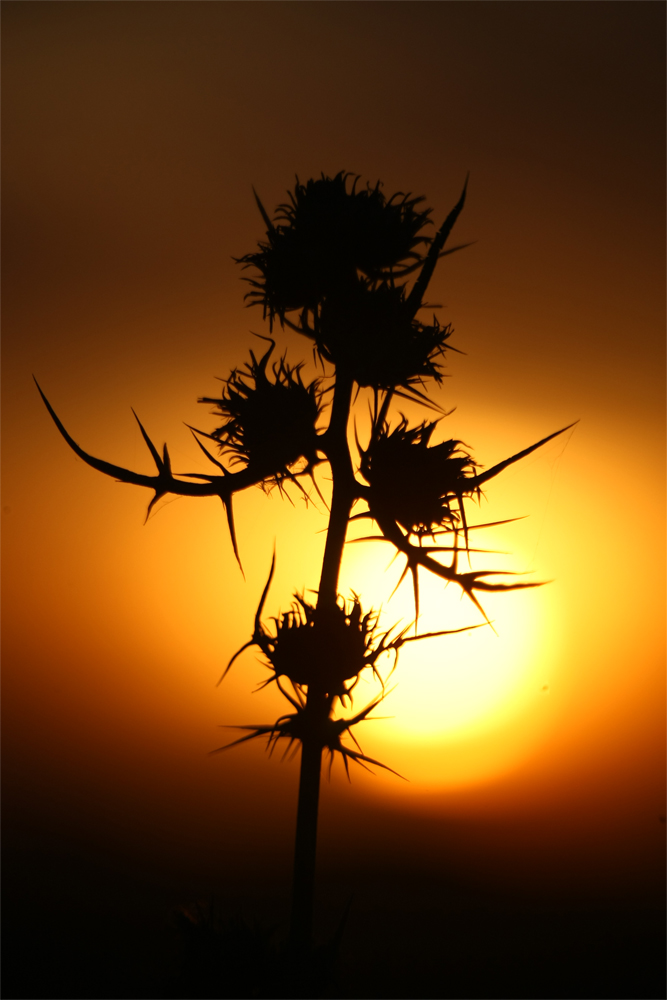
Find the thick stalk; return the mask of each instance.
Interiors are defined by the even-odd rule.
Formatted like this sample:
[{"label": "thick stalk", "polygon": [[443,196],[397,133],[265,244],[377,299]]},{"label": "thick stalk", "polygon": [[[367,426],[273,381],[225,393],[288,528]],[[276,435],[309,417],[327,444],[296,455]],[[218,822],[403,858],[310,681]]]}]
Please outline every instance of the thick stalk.
[{"label": "thick stalk", "polygon": [[[302,742],[300,779],[296,829],[290,938],[294,947],[309,950],[312,946],[312,935],[317,833],[323,728],[330,711],[330,701],[325,690],[314,684],[308,688],[305,710],[310,722]],[[353,381],[338,375],[334,394],[331,419],[327,433],[327,452],[332,472],[333,484],[332,502],[318,597],[318,606],[336,603],[338,579],[349,516],[354,496],[352,467],[347,440],[347,427]]]}]

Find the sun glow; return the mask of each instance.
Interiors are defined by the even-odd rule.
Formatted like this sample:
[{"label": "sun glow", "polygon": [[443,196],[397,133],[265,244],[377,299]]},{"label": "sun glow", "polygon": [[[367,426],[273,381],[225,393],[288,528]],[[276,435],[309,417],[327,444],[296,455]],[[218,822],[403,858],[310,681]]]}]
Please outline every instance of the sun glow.
[{"label": "sun glow", "polygon": [[[420,571],[420,633],[443,630],[469,629],[455,634],[408,643],[401,649],[397,671],[387,680],[387,696],[375,714],[393,717],[372,727],[384,741],[426,746],[446,740],[467,741],[506,724],[549,692],[551,666],[557,653],[546,611],[550,603],[543,588],[506,593],[480,595],[480,601],[493,626],[487,624],[477,608],[453,583],[446,587],[442,582]],[[354,581],[365,608],[384,599],[379,628],[414,622],[413,590],[408,576],[393,596],[387,600],[402,571],[401,557],[388,569],[389,545],[363,543],[347,546],[341,592]],[[472,556],[473,567],[489,566],[489,556]],[[356,692],[360,705],[366,693],[362,680]],[[485,547],[496,548],[491,532],[486,532]],[[503,568],[516,567],[516,559],[503,559]],[[372,682],[366,681],[369,701]],[[386,672],[392,667],[387,657]],[[500,566],[495,556],[494,568]]]}]

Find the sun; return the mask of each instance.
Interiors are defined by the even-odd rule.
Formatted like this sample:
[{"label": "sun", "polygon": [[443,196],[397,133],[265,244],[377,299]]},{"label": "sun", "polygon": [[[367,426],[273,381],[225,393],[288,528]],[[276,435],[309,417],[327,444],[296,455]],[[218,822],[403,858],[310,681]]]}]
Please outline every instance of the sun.
[{"label": "sun", "polygon": [[[481,603],[492,625],[487,624],[477,608],[454,584],[447,585],[423,572],[420,576],[420,632],[469,629],[460,633],[406,644],[401,650],[397,669],[387,680],[388,695],[375,714],[392,717],[373,726],[373,738],[407,745],[415,749],[443,743],[471,744],[492,730],[507,727],[519,715],[525,713],[548,689],[555,648],[549,616],[550,601],[545,599],[546,588],[482,595]],[[391,556],[388,545],[361,543],[348,546],[341,581],[341,593],[353,581],[365,607],[382,605],[380,624],[382,631],[400,622],[402,627],[414,621],[414,598],[409,576],[390,598],[402,571],[402,556],[388,567]],[[367,680],[367,690],[361,682],[355,694],[362,703],[367,692],[370,701],[372,682]],[[516,568],[516,557],[494,562],[494,568]],[[490,530],[485,536],[485,547],[496,548]],[[387,675],[392,665],[387,657]]]},{"label": "sun", "polygon": [[[465,632],[412,644],[403,651],[396,676],[396,687],[387,700],[387,706],[396,712],[396,734],[411,740],[428,741],[446,734],[458,734],[481,725],[492,716],[496,719],[512,710],[536,656],[539,625],[534,616],[526,616],[524,595],[495,595],[483,604],[494,624],[479,623],[481,616],[467,598],[455,593],[451,585],[446,591],[434,581],[425,581],[421,598],[424,609],[419,626],[425,631],[435,631],[437,626],[454,629],[477,626]],[[409,615],[411,594],[406,589],[387,604],[386,614],[401,610],[404,619]]]}]

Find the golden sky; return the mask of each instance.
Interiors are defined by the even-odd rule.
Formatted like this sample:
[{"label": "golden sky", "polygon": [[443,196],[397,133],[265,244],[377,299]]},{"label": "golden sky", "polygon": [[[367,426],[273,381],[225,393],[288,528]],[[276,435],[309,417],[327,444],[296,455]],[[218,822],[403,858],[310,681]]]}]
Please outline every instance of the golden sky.
[{"label": "golden sky", "polygon": [[[563,871],[608,887],[647,888],[660,866],[664,783],[664,141],[662,4],[376,3],[34,3],[3,4],[4,440],[3,539],[5,758],[19,832],[51,829],[183,866],[289,864],[298,769],[250,747],[208,758],[228,736],[218,725],[270,721],[283,709],[271,692],[250,693],[265,674],[248,651],[219,688],[214,687],[231,654],[247,640],[276,541],[278,565],[266,612],[285,609],[293,592],[317,585],[324,514],[253,490],[235,502],[245,582],[235,564],[222,511],[213,499],[164,501],[143,526],[147,493],[100,476],[75,457],[59,436],[34,389],[33,372],[71,434],[89,452],[141,472],[151,462],[130,411],[132,405],[158,446],[168,440],[176,469],[204,468],[185,422],[212,430],[214,418],[196,402],[248,356],[253,332],[266,333],[259,310],[246,311],[238,258],[264,234],[250,186],[273,208],[298,178],[346,170],[425,197],[438,224],[456,201],[469,170],[469,196],[454,237],[475,245],[441,263],[428,295],[456,331],[440,402],[450,410],[441,435],[463,439],[487,467],[575,420],[577,427],[489,484],[480,519],[527,518],[484,537],[484,544],[510,552],[503,565],[552,584],[484,603],[496,626],[404,650],[382,722],[368,723],[361,745],[410,780],[358,772],[349,788],[338,765],[323,790],[321,856],[333,864],[350,850],[368,851],[390,815],[445,831],[468,829],[447,847],[456,863],[557,877]],[[350,546],[340,588],[359,590],[365,607],[386,601],[402,569],[379,544]],[[425,628],[479,623],[475,609],[438,587],[424,588]],[[410,616],[409,593],[400,591],[387,608],[387,623]],[[310,357],[310,343],[280,334],[292,361]],[[402,851],[418,851],[407,824],[396,841]]]}]

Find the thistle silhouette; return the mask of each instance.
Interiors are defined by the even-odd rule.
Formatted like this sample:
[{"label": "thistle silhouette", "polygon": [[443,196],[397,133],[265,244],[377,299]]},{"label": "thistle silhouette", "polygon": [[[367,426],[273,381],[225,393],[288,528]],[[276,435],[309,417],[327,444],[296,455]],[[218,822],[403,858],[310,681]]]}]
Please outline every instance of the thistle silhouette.
[{"label": "thistle silhouette", "polygon": [[[40,388],[42,398],[62,436],[81,459],[107,476],[154,491],[147,513],[163,495],[218,496],[224,505],[234,552],[241,567],[232,506],[234,495],[252,486],[284,490],[291,482],[309,496],[320,465],[326,465],[333,484],[324,555],[315,603],[296,593],[291,608],[267,622],[262,617],[275,567],[275,556],[259,603],[250,640],[231,658],[223,677],[244,649],[258,646],[269,672],[265,684],[274,683],[289,704],[288,712],[271,724],[244,726],[245,735],[214,752],[263,737],[271,750],[281,741],[301,752],[290,937],[292,949],[311,952],[318,805],[323,750],[340,755],[347,771],[349,764],[387,766],[363,754],[353,731],[384,698],[386,680],[377,662],[386,654],[393,654],[392,670],[403,644],[461,629],[419,634],[419,569],[460,586],[488,623],[479,596],[486,592],[519,590],[540,584],[509,579],[505,572],[461,570],[459,557],[470,554],[469,529],[489,526],[469,523],[465,506],[491,478],[569,428],[563,428],[483,472],[458,440],[430,443],[443,416],[411,426],[405,416],[389,413],[400,398],[438,410],[427,394],[428,382],[442,382],[442,363],[453,331],[433,317],[430,325],[418,317],[438,259],[463,247],[444,248],[465,201],[467,187],[435,235],[429,235],[431,209],[422,208],[423,199],[401,194],[386,198],[379,183],[361,188],[357,179],[344,172],[297,184],[272,220],[255,193],[267,234],[255,252],[237,259],[247,272],[249,304],[261,306],[270,331],[265,352],[230,374],[219,397],[199,400],[214,407],[220,424],[212,433],[190,428],[216,473],[173,473],[166,444],[161,456],[139,421],[140,430],[156,464],[156,475],[138,474],[89,455],[68,434]],[[415,635],[395,629],[379,634],[377,611],[362,608],[360,596],[338,594],[338,579],[349,522],[367,518],[378,531],[362,540],[384,540],[406,559],[401,581],[410,572],[414,589]],[[322,375],[306,382],[302,364],[290,365],[284,355],[275,360],[275,327],[292,329],[310,340]],[[354,460],[348,437],[354,395],[361,387],[372,391],[371,425],[365,441],[357,441],[359,460]],[[356,684],[365,670],[379,679],[382,693],[363,709],[352,712]]]}]

